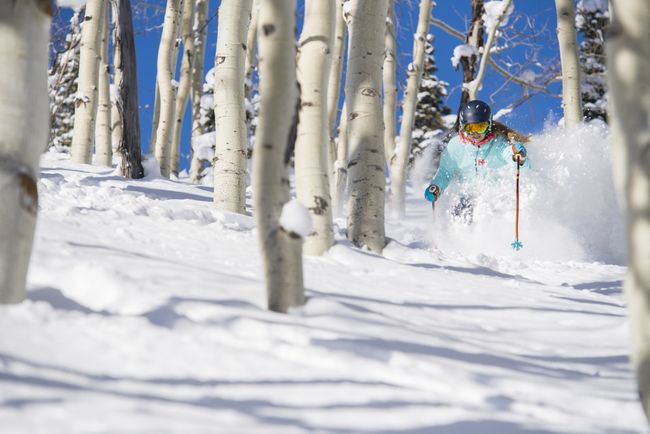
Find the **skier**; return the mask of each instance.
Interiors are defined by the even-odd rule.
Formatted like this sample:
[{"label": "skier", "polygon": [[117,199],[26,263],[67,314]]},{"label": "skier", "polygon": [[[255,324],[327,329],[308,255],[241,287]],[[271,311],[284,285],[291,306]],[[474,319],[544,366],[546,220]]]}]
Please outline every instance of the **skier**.
[{"label": "skier", "polygon": [[[528,138],[501,124],[493,123],[490,106],[486,103],[479,100],[468,101],[461,109],[459,116],[460,124],[458,134],[451,139],[442,154],[438,170],[423,194],[426,199],[434,204],[448,186],[451,180],[456,177],[463,181],[479,176],[487,176],[494,170],[513,163],[522,166],[528,166],[526,149],[521,142],[526,142]],[[462,216],[465,221],[471,224],[472,216],[472,202],[470,197],[462,197],[459,202],[454,208],[453,215]]]}]

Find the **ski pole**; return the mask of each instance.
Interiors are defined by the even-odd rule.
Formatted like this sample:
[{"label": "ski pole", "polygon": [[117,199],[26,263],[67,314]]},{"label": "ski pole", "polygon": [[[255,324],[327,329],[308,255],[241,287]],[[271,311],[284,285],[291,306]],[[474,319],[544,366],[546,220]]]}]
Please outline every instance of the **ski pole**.
[{"label": "ski pole", "polygon": [[520,171],[520,165],[519,156],[516,159],[517,166],[516,177],[516,195],[515,230],[515,241],[510,245],[517,251],[521,249],[523,245],[519,239],[518,235],[519,213],[519,193]]}]

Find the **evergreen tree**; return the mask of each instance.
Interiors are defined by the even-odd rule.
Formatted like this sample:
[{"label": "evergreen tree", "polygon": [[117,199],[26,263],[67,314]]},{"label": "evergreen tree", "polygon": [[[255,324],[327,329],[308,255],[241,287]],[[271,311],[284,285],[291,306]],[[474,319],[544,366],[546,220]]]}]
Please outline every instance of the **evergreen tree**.
[{"label": "evergreen tree", "polygon": [[425,58],[423,74],[418,94],[418,100],[412,137],[413,138],[411,154],[408,164],[412,164],[415,158],[434,142],[435,137],[441,134],[447,127],[444,122],[444,116],[451,114],[451,109],[445,105],[445,100],[447,96],[448,83],[441,80],[436,76],[437,68],[434,56],[435,52],[433,44],[433,35],[428,34],[425,50]]},{"label": "evergreen tree", "polygon": [[607,122],[607,103],[606,62],[604,48],[607,27],[610,20],[606,0],[580,0],[577,5],[576,14],[576,27],[582,38],[579,48],[581,67],[583,75],[582,84],[583,113],[586,120],[599,119]]},{"label": "evergreen tree", "polygon": [[77,91],[77,82],[78,78],[81,35],[80,17],[83,9],[75,10],[70,20],[70,29],[66,37],[64,49],[55,55],[54,61],[48,73],[49,77],[48,87],[50,100],[50,112],[51,130],[48,147],[53,146],[57,148],[65,147],[69,148],[71,144],[74,124],[75,102]]}]

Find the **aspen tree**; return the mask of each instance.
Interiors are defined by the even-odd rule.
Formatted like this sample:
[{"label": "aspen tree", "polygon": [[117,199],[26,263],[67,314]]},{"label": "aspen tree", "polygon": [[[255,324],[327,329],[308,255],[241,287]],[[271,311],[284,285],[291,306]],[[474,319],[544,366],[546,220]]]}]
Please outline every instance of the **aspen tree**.
[{"label": "aspen tree", "polygon": [[[117,90],[117,84],[122,80],[121,49],[121,44],[118,32],[119,26],[118,22],[119,10],[119,0],[111,0],[111,5],[113,26],[113,33],[112,37],[113,47],[113,84],[116,94]],[[111,135],[112,149],[116,151],[122,137],[123,120],[116,100],[112,94],[111,121]]]},{"label": "aspen tree", "polygon": [[333,180],[331,184],[333,216],[338,217],[342,217],[343,215],[347,182],[348,143],[347,128],[348,124],[346,103],[343,104],[339,126],[338,143],[336,150],[336,160],[334,166],[334,173]]},{"label": "aspen tree", "polygon": [[196,148],[197,142],[197,138],[203,134],[203,128],[201,122],[201,99],[203,92],[203,70],[204,64],[207,21],[208,0],[196,0],[195,16],[193,28],[194,43],[193,43],[195,52],[192,64],[191,94],[192,110],[192,128],[191,137],[192,157],[190,165],[190,181],[195,184],[198,183],[202,164],[198,156]]},{"label": "aspen tree", "polygon": [[312,219],[314,232],[306,237],[303,252],[309,255],[321,255],[333,245],[333,232],[332,211],[327,168],[328,126],[327,93],[327,81],[331,64],[332,39],[334,31],[334,3],[330,1],[314,0],[306,0],[304,23],[299,42],[297,77],[300,87],[301,101],[295,153],[295,170],[297,199],[308,209]]},{"label": "aspen tree", "polygon": [[288,167],[293,149],[292,123],[297,122],[297,111],[296,50],[294,38],[295,20],[295,0],[261,1],[259,20],[259,38],[260,111],[256,133],[256,146],[253,159],[253,188],[254,212],[264,265],[269,310],[285,312],[292,306],[304,304],[304,291],[302,269],[302,239],[300,235],[288,232],[278,223],[283,207],[289,200],[289,182]]},{"label": "aspen tree", "polygon": [[348,201],[348,239],[358,246],[365,246],[375,252],[382,252],[385,242],[384,215],[384,202],[385,180],[384,174],[385,162],[383,142],[383,127],[381,95],[385,23],[387,11],[387,0],[352,0],[352,15],[350,25],[350,42],[346,80],[346,100],[348,115],[348,139],[350,150],[348,169],[349,196]]},{"label": "aspen tree", "polygon": [[95,156],[94,163],[101,166],[112,166],[111,119],[111,108],[108,57],[108,0],[103,3],[103,8],[100,23],[101,31],[100,54],[101,54],[98,81],[98,96],[97,119],[95,130]]},{"label": "aspen tree", "polygon": [[78,90],[75,113],[75,119],[71,149],[72,162],[90,164],[96,119],[98,92],[98,79],[101,54],[101,18],[106,0],[89,0],[86,5],[84,21],[82,28],[82,37],[81,41]]},{"label": "aspen tree", "polygon": [[214,188],[214,203],[218,209],[243,214],[245,210],[247,134],[245,108],[245,70],[247,31],[251,14],[252,0],[222,0],[219,10],[219,19],[214,81],[214,103],[216,138],[215,153],[213,164]]},{"label": "aspen tree", "polygon": [[613,136],[614,173],[626,220],[628,267],[624,288],[629,309],[632,353],[631,360],[636,373],[640,399],[646,416],[650,421],[650,152],[650,44],[650,3],[646,0],[612,0],[614,15],[607,42],[608,85],[610,90],[610,106],[609,110]]},{"label": "aspen tree", "polygon": [[[458,113],[463,105],[470,100],[469,95],[468,85],[476,78],[478,54],[483,50],[484,22],[483,17],[485,12],[484,5],[484,0],[472,0],[472,16],[468,32],[465,38],[465,44],[473,49],[475,54],[468,56],[461,56],[460,61],[463,72],[463,86]],[[458,118],[455,123],[458,124]]]},{"label": "aspen tree", "polygon": [[116,26],[116,40],[120,48],[119,52],[120,58],[115,61],[116,68],[115,70],[116,104],[118,115],[122,121],[121,135],[117,138],[117,152],[120,156],[120,170],[123,176],[132,179],[141,179],[144,175],[141,159],[140,130],[138,104],[137,69],[132,16],[130,0],[115,0],[117,7],[113,10],[117,12]]},{"label": "aspen tree", "polygon": [[181,133],[183,119],[186,111],[188,98],[190,93],[192,73],[191,69],[194,56],[194,39],[192,33],[192,29],[193,13],[196,0],[184,0],[182,15],[182,35],[183,43],[182,60],[180,74],[180,81],[176,100],[174,130],[172,138],[171,161],[171,172],[178,177],[179,169]]},{"label": "aspen tree", "polygon": [[253,0],[251,8],[251,17],[250,24],[248,29],[246,45],[247,51],[246,50],[245,71],[245,76],[248,81],[251,77],[253,69],[256,63],[257,43],[257,34],[259,15],[260,0]]},{"label": "aspen tree", "polygon": [[0,77],[0,177],[0,304],[18,303],[24,300],[26,293],[26,277],[32,245],[38,207],[37,177],[39,156],[47,144],[49,111],[47,78],[48,58],[48,42],[52,8],[52,1],[42,0],[0,0]]},{"label": "aspen tree", "polygon": [[557,31],[562,71],[562,86],[564,117],[565,124],[568,128],[582,123],[580,70],[575,23],[575,10],[573,0],[556,0],[557,24]]},{"label": "aspen tree", "polygon": [[402,107],[402,120],[400,128],[400,137],[393,157],[390,162],[391,188],[391,213],[399,218],[404,215],[406,183],[407,179],[407,168],[411,149],[412,133],[415,117],[416,106],[418,101],[417,95],[421,80],[424,64],[426,40],[430,23],[432,6],[432,0],[421,0],[419,7],[419,19],[414,42],[412,63],[409,65],[407,86],[404,93]]},{"label": "aspen tree", "polygon": [[385,48],[385,54],[383,66],[383,91],[384,145],[385,157],[387,161],[390,161],[395,151],[396,123],[397,105],[396,64],[396,52],[397,48],[395,28],[395,21],[394,0],[388,0],[389,5],[388,10],[388,17],[386,21]]},{"label": "aspen tree", "polygon": [[479,65],[479,69],[477,73],[477,77],[471,82],[467,86],[469,94],[469,100],[474,100],[478,98],[478,93],[484,79],[491,50],[498,30],[505,17],[509,13],[512,4],[512,0],[501,0],[502,13],[498,17],[496,21],[491,28],[488,28],[488,36],[483,51]]},{"label": "aspen tree", "polygon": [[160,117],[156,132],[155,156],[160,166],[161,175],[169,178],[171,166],[170,161],[171,141],[173,130],[175,103],[175,92],[172,81],[174,76],[172,65],[177,21],[182,0],[167,0],[164,22],[158,54],[157,65],[157,83],[160,94]]},{"label": "aspen tree", "polygon": [[[327,97],[329,145],[327,153],[328,161],[328,174],[330,174],[330,185],[333,185],[334,173],[334,163],[336,159],[336,137],[335,130],[341,89],[343,62],[343,57],[345,48],[347,29],[343,16],[343,1],[336,0],[334,36],[332,45],[331,66],[328,81]],[[333,188],[330,189],[333,195]]]},{"label": "aspen tree", "polygon": [[156,156],[157,140],[157,133],[160,121],[160,91],[158,83],[158,79],[156,79],[152,117],[152,123],[151,132],[149,140],[149,154]]}]

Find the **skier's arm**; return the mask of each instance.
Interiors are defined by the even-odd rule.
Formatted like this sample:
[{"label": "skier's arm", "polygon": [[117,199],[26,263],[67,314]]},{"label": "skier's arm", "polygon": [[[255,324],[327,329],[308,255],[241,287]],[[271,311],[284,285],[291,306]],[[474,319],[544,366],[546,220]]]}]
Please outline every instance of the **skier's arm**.
[{"label": "skier's arm", "polygon": [[[451,179],[457,171],[457,166],[453,158],[446,148],[442,154],[440,164],[438,169],[431,181],[429,185],[434,185],[438,187],[438,190],[435,199],[446,189]],[[425,193],[425,197],[430,201],[434,199],[428,187]]]}]

